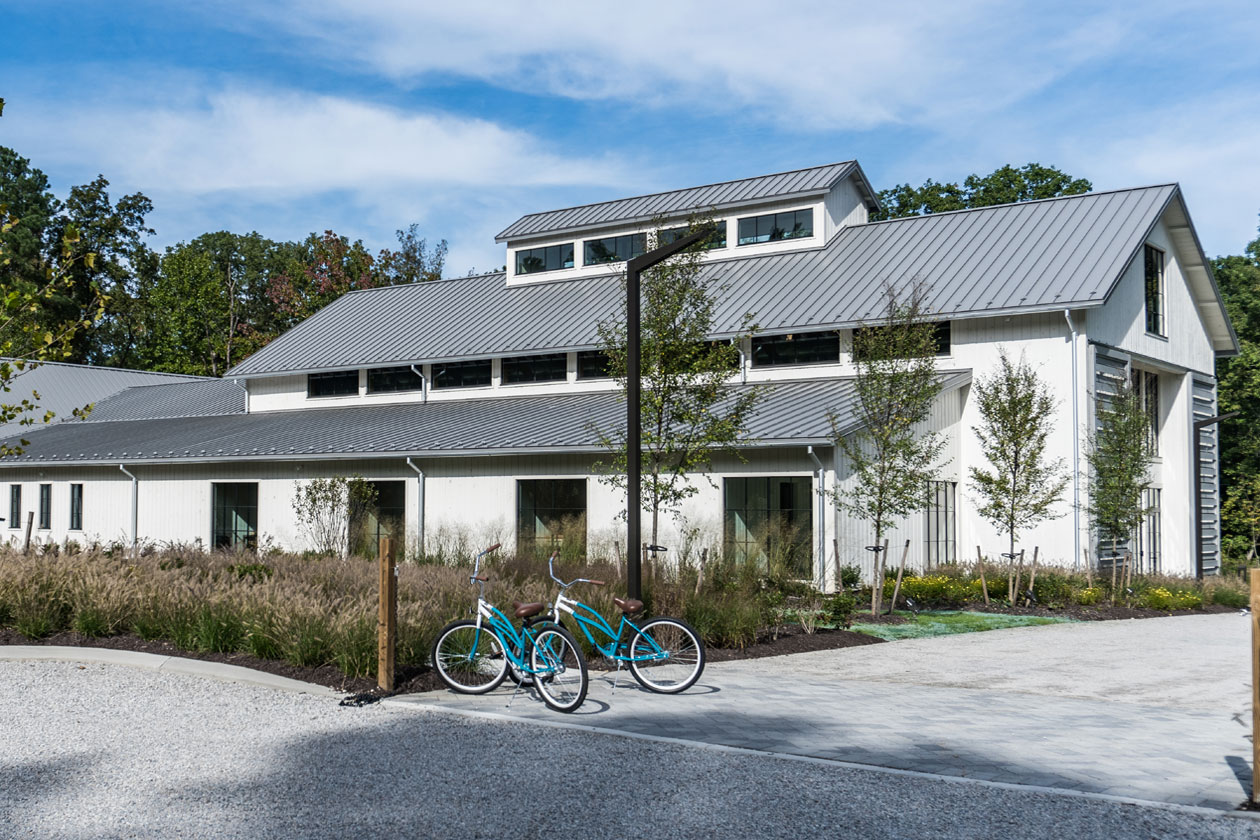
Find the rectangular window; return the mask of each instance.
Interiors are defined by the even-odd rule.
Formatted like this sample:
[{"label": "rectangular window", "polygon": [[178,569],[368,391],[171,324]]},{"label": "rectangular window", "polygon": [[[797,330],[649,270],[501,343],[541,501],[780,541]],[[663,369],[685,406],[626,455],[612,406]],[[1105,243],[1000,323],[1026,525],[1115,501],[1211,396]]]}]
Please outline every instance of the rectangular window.
[{"label": "rectangular window", "polygon": [[782,476],[777,477],[727,478],[724,483],[724,539],[728,556],[775,571],[776,565],[797,579],[813,578],[812,536],[813,532],[812,509],[813,490],[811,477]]},{"label": "rectangular window", "polygon": [[488,359],[453,362],[432,365],[434,389],[469,387],[483,387],[491,385],[492,371],[492,361]]},{"label": "rectangular window", "polygon": [[574,266],[574,246],[573,243],[529,249],[516,250],[516,274],[520,275],[571,268]]},{"label": "rectangular window", "polygon": [[1147,510],[1147,514],[1138,530],[1137,539],[1137,571],[1148,573],[1160,573],[1162,562],[1161,542],[1162,538],[1162,491],[1157,488],[1150,488],[1143,492],[1143,505]]},{"label": "rectangular window", "polygon": [[540,553],[567,547],[579,552],[584,551],[586,538],[587,484],[586,479],[542,479],[538,480],[518,480],[518,502],[517,521],[518,551],[522,554]]},{"label": "rectangular window", "polygon": [[10,489],[10,500],[9,527],[12,529],[17,529],[21,527],[21,514],[22,510],[21,499],[21,493],[22,489],[21,485],[13,484]]},{"label": "rectangular window", "polygon": [[925,513],[926,525],[926,562],[928,570],[944,564],[953,564],[957,561],[956,546],[956,482],[935,481],[930,483],[930,492],[929,503]]},{"label": "rectangular window", "polygon": [[501,359],[501,374],[503,383],[508,384],[563,380],[567,379],[567,353],[555,353],[523,357],[507,358]]},{"label": "rectangular window", "polygon": [[368,394],[381,393],[410,392],[423,390],[424,379],[413,371],[411,366],[399,366],[383,368],[369,369],[367,373],[367,390]]},{"label": "rectangular window", "polygon": [[258,483],[213,483],[212,488],[212,545],[216,548],[243,549],[253,550],[257,548]]},{"label": "rectangular window", "polygon": [[739,246],[790,239],[809,237],[813,235],[813,209],[805,209],[738,219],[738,238],[737,242]]},{"label": "rectangular window", "polygon": [[646,251],[646,233],[635,234],[603,238],[584,241],[584,265],[591,265],[622,261],[626,261],[642,254]]},{"label": "rectangular window", "polygon": [[598,350],[589,350],[577,352],[577,376],[578,380],[605,378],[610,378],[609,367],[610,360],[605,352]]},{"label": "rectangular window", "polygon": [[[716,222],[716,228],[711,236],[704,241],[703,248],[707,250],[727,247],[727,224],[724,220]],[[658,246],[667,245],[682,238],[691,232],[691,227],[679,227],[661,230],[658,236]]]},{"label": "rectangular window", "polygon": [[[952,332],[951,322],[946,321],[932,323],[933,339],[936,356],[950,356]],[[854,358],[856,360],[861,359],[861,335],[864,328],[854,328],[853,333],[852,349]]]},{"label": "rectangular window", "polygon": [[1156,372],[1144,370],[1134,367],[1131,371],[1131,386],[1136,394],[1148,421],[1148,437],[1152,452],[1157,453],[1158,449],[1161,413],[1160,409],[1159,376]]},{"label": "rectangular window", "polygon": [[1150,245],[1144,245],[1145,261],[1145,290],[1146,332],[1161,336],[1165,336],[1165,299],[1164,252]]},{"label": "rectangular window", "polygon": [[83,484],[71,484],[69,504],[70,512],[70,519],[69,530],[77,531],[82,530],[83,514]]},{"label": "rectangular window", "polygon": [[39,528],[44,530],[51,529],[51,522],[52,484],[41,484],[39,487]]},{"label": "rectangular window", "polygon": [[752,363],[754,367],[831,363],[838,363],[840,346],[839,335],[836,331],[827,331],[768,336],[755,336],[752,340]]},{"label": "rectangular window", "polygon": [[359,379],[358,370],[323,373],[308,374],[308,397],[327,397],[353,395],[358,395]]}]

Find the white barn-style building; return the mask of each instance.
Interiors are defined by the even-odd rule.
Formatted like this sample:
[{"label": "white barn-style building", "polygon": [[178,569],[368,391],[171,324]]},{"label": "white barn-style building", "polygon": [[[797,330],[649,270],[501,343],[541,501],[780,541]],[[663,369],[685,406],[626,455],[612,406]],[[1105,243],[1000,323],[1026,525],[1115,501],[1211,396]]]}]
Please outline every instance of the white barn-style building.
[{"label": "white barn-style building", "polygon": [[852,329],[880,315],[885,285],[923,284],[938,326],[942,390],[928,425],[948,440],[930,506],[890,535],[895,546],[908,539],[915,568],[1003,549],[1001,536],[975,514],[967,470],[980,462],[970,381],[995,369],[1000,348],[1035,363],[1059,402],[1051,452],[1079,465],[1057,518],[1025,536],[1047,562],[1076,565],[1095,543],[1082,508],[1088,495],[1083,453],[1097,398],[1126,378],[1141,390],[1158,443],[1151,516],[1133,545],[1144,567],[1181,575],[1216,569],[1219,514],[1215,427],[1196,429],[1195,420],[1215,415],[1215,358],[1237,353],[1237,341],[1176,183],[878,222],[867,221],[879,202],[857,162],[848,162],[529,215],[504,229],[505,272],[349,293],[254,354],[219,380],[134,387],[100,402],[87,421],[60,423],[30,434],[26,453],[0,462],[0,482],[10,486],[10,524],[37,502],[40,540],[195,541],[214,546],[267,544],[304,549],[292,506],[295,484],[317,476],[360,475],[377,484],[381,522],[417,551],[457,529],[523,546],[549,542],[563,517],[583,517],[591,543],[616,538],[625,497],[600,481],[592,466],[602,455],[593,426],[625,422],[620,390],[603,372],[596,324],[616,315],[624,260],[651,247],[656,224],[698,213],[717,219],[720,229],[704,256],[704,274],[720,291],[715,339],[736,335],[744,313],[752,312],[761,331],[741,346],[742,363],[731,384],[772,383],[740,449],[744,459],[718,457],[664,540],[673,546],[697,533],[753,556],[767,522],[789,523],[798,535],[775,547],[804,578],[831,587],[840,565],[869,565],[870,529],[830,503],[853,479],[831,438],[833,416],[844,429],[853,396]]}]

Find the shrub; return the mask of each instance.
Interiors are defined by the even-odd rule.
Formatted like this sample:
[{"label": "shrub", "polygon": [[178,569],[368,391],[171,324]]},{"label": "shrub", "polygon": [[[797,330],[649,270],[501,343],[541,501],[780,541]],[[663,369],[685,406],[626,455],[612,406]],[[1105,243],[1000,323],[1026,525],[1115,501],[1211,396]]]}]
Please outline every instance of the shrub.
[{"label": "shrub", "polygon": [[847,628],[851,626],[853,613],[857,605],[856,597],[850,593],[841,591],[826,598],[823,603],[823,610],[828,620],[837,627]]},{"label": "shrub", "polygon": [[270,578],[274,573],[273,569],[265,563],[257,562],[230,565],[228,569],[240,580],[248,580],[254,583],[260,583]]},{"label": "shrub", "polygon": [[1148,589],[1141,593],[1139,603],[1143,606],[1154,609],[1165,610],[1176,610],[1191,609],[1200,607],[1203,601],[1202,596],[1195,592],[1183,590],[1171,590],[1163,586]]},{"label": "shrub", "polygon": [[[959,608],[975,597],[972,585],[968,581],[952,576],[940,574],[933,574],[924,576],[907,576],[902,579],[901,593],[928,608]],[[885,596],[890,598],[895,587],[895,581],[885,580]]]},{"label": "shrub", "polygon": [[1205,588],[1205,600],[1214,604],[1230,607],[1241,608],[1249,606],[1250,602],[1250,592],[1248,586],[1240,581],[1224,578],[1210,582]]},{"label": "shrub", "polygon": [[197,612],[193,624],[196,650],[223,653],[235,651],[241,646],[247,635],[246,627],[239,613],[229,605],[222,603],[203,605]]},{"label": "shrub", "polygon": [[99,608],[92,606],[87,606],[78,611],[75,615],[72,622],[72,629],[83,636],[92,637],[101,637],[111,635],[114,631],[108,616]]},{"label": "shrub", "polygon": [[859,586],[861,579],[861,571],[859,567],[855,565],[845,565],[839,569],[840,583],[844,588],[853,588]]},{"label": "shrub", "polygon": [[1067,574],[1051,570],[1043,570],[1039,567],[1034,585],[1034,594],[1039,604],[1052,607],[1062,607],[1072,602],[1075,590],[1071,577]]},{"label": "shrub", "polygon": [[1075,592],[1074,597],[1077,604],[1084,606],[1090,606],[1098,604],[1102,600],[1103,591],[1101,587],[1097,586],[1088,586]]}]

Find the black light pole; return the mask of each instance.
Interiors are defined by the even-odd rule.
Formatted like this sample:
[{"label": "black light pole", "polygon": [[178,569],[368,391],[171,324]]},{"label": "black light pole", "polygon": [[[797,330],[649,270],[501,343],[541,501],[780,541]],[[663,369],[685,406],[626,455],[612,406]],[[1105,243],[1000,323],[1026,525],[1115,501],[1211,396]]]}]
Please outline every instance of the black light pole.
[{"label": "black light pole", "polygon": [[640,306],[640,276],[642,272],[712,235],[714,227],[706,226],[669,244],[657,248],[627,261],[627,368],[627,580],[628,596],[633,599],[641,599],[641,478],[640,333],[641,329]]},{"label": "black light pole", "polygon": [[[1204,576],[1203,555],[1202,502],[1201,453],[1201,430],[1236,416],[1241,412],[1235,411],[1193,422],[1194,435],[1193,445],[1194,477],[1195,523],[1196,578],[1201,580]],[[1218,466],[1220,446],[1218,435],[1217,446]],[[1218,523],[1218,551],[1220,536]]]}]

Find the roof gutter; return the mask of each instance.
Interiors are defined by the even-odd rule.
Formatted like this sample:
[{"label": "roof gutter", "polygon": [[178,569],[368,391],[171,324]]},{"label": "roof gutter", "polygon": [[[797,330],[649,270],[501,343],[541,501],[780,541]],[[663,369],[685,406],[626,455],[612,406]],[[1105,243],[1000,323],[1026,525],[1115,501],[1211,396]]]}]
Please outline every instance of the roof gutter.
[{"label": "roof gutter", "polygon": [[136,551],[138,543],[138,478],[126,468],[124,464],[119,464],[119,470],[131,480],[131,544],[133,553]]}]

